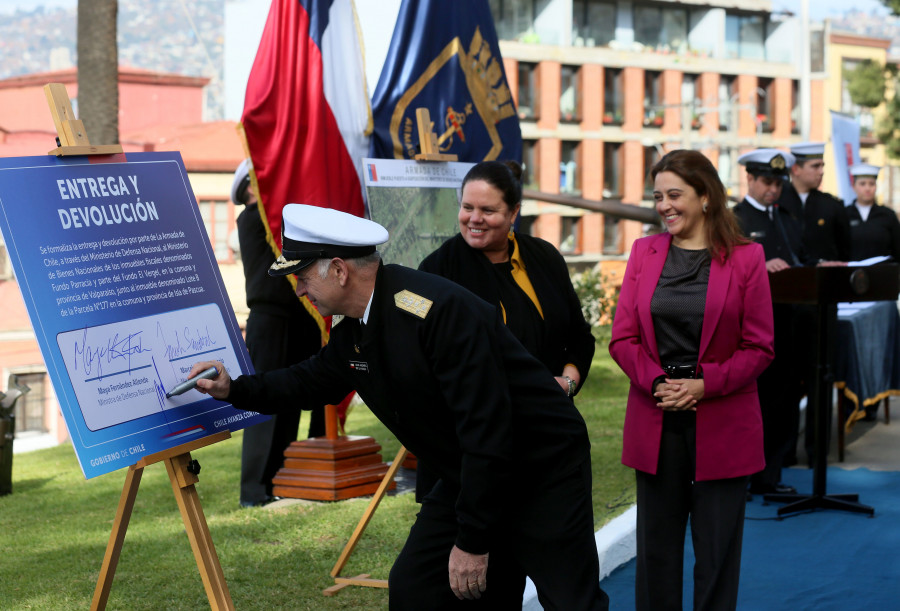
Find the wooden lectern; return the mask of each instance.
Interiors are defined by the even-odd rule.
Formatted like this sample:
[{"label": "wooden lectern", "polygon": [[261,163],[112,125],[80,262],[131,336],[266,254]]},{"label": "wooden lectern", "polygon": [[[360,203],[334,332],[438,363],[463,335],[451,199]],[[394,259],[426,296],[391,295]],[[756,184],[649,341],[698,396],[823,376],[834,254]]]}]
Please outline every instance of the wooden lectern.
[{"label": "wooden lectern", "polygon": [[866,267],[813,267],[793,268],[769,275],[773,302],[778,303],[813,305],[815,309],[815,379],[810,387],[807,409],[814,409],[814,473],[812,494],[765,494],[764,500],[789,503],[777,511],[779,515],[812,509],[837,509],[874,515],[874,508],[859,503],[857,494],[826,494],[828,434],[831,413],[831,392],[833,376],[827,356],[828,346],[835,341],[834,332],[836,328],[836,303],[843,302],[897,300],[900,289],[900,264],[890,263]]}]

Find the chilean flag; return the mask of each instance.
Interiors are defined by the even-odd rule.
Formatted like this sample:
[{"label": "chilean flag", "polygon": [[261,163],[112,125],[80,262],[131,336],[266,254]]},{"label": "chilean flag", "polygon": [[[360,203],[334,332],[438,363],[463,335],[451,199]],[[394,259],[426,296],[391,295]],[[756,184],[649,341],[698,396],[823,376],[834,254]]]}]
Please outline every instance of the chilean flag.
[{"label": "chilean flag", "polygon": [[333,208],[363,217],[365,210],[361,159],[367,154],[372,122],[356,16],[352,0],[273,0],[247,86],[242,122],[262,209],[271,231],[271,243],[279,255],[281,244],[281,210],[289,202]]},{"label": "chilean flag", "polygon": [[[267,223],[269,242],[277,256],[281,251],[281,211],[287,203],[299,203],[332,208],[361,216],[365,213],[362,160],[367,154],[372,126],[372,119],[356,15],[352,0],[273,0],[248,82],[241,122],[252,164],[251,179],[259,197],[259,208]],[[303,304],[319,324],[325,341],[330,326],[304,296]],[[337,408],[340,423],[344,422],[351,393]]]}]

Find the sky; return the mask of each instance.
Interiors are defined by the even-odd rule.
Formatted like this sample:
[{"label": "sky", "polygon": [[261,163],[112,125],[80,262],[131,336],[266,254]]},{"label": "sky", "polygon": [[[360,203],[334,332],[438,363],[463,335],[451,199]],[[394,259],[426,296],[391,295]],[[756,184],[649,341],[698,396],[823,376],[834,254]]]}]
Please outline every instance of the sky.
[{"label": "sky", "polygon": [[[809,0],[811,17],[816,20],[843,14],[851,2],[847,0]],[[34,6],[52,7],[56,6],[73,7],[77,4],[77,0],[0,0],[0,13],[7,13],[12,12],[17,8],[29,9]],[[853,0],[852,5],[866,12],[870,12],[874,9],[883,14],[887,14],[887,9],[877,0]],[[800,9],[800,0],[772,0],[773,10],[785,9],[799,15]],[[356,0],[358,6],[368,2],[377,2],[377,0]]]},{"label": "sky", "polygon": [[68,7],[73,7],[77,5],[77,0],[0,0],[0,13],[12,13],[18,8],[29,10],[33,7],[43,5],[48,8],[57,6]]},{"label": "sky", "polygon": [[[818,20],[843,15],[851,6],[869,14],[874,10],[881,14],[889,14],[888,9],[878,0],[837,0],[809,0],[809,8],[811,19]],[[799,16],[801,8],[801,0],[772,0],[773,10],[786,9]]]}]

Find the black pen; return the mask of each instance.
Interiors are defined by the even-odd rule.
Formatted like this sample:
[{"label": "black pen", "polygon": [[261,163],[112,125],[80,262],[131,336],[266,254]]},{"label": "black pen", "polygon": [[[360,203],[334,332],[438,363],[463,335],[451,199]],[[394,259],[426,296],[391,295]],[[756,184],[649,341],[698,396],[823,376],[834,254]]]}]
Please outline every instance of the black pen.
[{"label": "black pen", "polygon": [[198,380],[215,378],[218,374],[218,369],[215,367],[210,367],[196,376],[185,381],[175,386],[173,389],[166,393],[166,398],[170,398],[173,396],[179,395],[192,389],[196,386]]}]

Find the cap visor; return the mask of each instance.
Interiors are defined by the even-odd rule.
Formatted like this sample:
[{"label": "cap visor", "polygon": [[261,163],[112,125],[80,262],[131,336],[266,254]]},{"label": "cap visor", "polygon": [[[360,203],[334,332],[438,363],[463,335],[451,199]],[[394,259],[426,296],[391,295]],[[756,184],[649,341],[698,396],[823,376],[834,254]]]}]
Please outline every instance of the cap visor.
[{"label": "cap visor", "polygon": [[282,254],[270,267],[267,273],[271,276],[284,276],[295,273],[307,267],[317,260],[313,258],[294,260],[286,260]]}]

